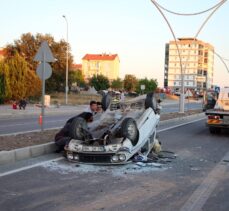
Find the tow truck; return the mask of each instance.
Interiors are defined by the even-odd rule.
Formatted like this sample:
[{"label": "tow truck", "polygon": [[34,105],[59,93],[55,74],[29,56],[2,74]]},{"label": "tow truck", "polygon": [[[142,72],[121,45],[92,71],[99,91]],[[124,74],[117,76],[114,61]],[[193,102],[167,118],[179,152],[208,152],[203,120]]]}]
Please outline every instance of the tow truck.
[{"label": "tow truck", "polygon": [[207,120],[206,125],[209,129],[210,133],[214,134],[218,134],[220,133],[222,128],[226,128],[229,129],[229,87],[226,87],[220,90],[219,94],[212,93],[207,93],[208,98],[207,103],[205,106],[206,110],[205,109],[205,113],[207,116]]}]

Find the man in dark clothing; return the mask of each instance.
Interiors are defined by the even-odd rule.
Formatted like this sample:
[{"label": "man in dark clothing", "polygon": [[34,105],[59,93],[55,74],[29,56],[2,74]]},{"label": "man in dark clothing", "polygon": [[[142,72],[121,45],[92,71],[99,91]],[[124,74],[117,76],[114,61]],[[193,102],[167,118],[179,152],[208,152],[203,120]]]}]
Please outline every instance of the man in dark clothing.
[{"label": "man in dark clothing", "polygon": [[82,118],[86,120],[86,122],[91,122],[93,121],[93,117],[92,113],[88,112],[84,112],[80,114],[69,119],[64,126],[55,136],[55,144],[57,145],[58,149],[57,148],[56,152],[60,152],[63,151],[65,146],[68,145],[68,144],[72,138],[70,135],[70,128],[71,124],[75,118]]},{"label": "man in dark clothing", "polygon": [[27,103],[25,99],[21,99],[19,102],[19,109],[21,110],[23,108],[25,110]]}]

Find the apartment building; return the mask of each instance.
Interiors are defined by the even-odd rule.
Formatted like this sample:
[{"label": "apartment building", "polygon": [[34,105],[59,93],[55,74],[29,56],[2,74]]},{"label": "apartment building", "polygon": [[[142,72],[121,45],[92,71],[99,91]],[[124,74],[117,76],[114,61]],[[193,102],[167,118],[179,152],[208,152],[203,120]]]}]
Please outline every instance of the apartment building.
[{"label": "apartment building", "polygon": [[118,78],[119,76],[119,70],[120,62],[119,58],[117,54],[107,54],[103,53],[105,54],[86,54],[82,59],[82,68],[83,74],[86,80],[87,80],[94,76],[92,75],[97,75],[101,74],[107,77],[111,81]]},{"label": "apartment building", "polygon": [[[214,49],[212,45],[208,43],[203,42],[203,41],[192,38],[179,38],[177,41],[178,46],[181,57],[182,70],[184,78],[184,85],[185,89],[189,89],[197,91],[203,91],[212,87],[213,83],[214,65]],[[164,87],[169,88],[174,91],[180,91],[181,87],[181,71],[180,60],[178,52],[176,46],[175,41],[171,41],[165,45],[165,55],[164,78]]]}]

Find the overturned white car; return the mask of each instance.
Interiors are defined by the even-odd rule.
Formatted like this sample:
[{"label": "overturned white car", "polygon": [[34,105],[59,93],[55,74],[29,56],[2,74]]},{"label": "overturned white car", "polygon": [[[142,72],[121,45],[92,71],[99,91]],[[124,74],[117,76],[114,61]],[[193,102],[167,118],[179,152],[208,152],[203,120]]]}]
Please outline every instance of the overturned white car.
[{"label": "overturned white car", "polygon": [[129,101],[124,104],[117,104],[113,105],[111,96],[107,93],[102,99],[102,105],[105,112],[96,115],[93,122],[87,124],[85,120],[81,118],[77,118],[72,122],[71,137],[74,137],[65,148],[66,156],[69,161],[86,163],[101,164],[123,164],[130,161],[139,153],[146,156],[153,150],[155,146],[160,144],[156,138],[156,129],[158,125],[160,117],[157,101],[153,93],[150,93],[145,96],[141,96]]}]

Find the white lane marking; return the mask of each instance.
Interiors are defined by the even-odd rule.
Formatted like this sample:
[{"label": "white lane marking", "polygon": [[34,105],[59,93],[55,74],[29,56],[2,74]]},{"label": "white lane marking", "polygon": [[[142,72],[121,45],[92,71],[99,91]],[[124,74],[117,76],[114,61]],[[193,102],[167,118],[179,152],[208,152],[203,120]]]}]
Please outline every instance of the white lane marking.
[{"label": "white lane marking", "polygon": [[36,167],[37,167],[44,164],[52,161],[57,161],[65,159],[63,158],[65,157],[60,157],[58,158],[53,159],[46,161],[45,161],[35,164],[23,167],[17,169],[2,173],[0,173],[0,177],[1,177],[13,174],[26,170]]},{"label": "white lane marking", "polygon": [[206,117],[205,117],[195,120],[180,124],[165,128],[166,129],[157,130],[157,134],[158,133],[169,130],[179,127],[187,125],[193,123],[206,119]]},{"label": "white lane marking", "polygon": [[191,196],[185,203],[180,210],[181,211],[201,211],[203,206],[209,198],[211,194],[215,189],[218,184],[220,179],[225,178],[225,176],[229,167],[228,163],[224,162],[224,160],[229,160],[229,152],[226,153],[226,154],[216,166],[215,166],[204,180],[193,193]]},{"label": "white lane marking", "polygon": [[[4,125],[0,125],[0,128],[12,127],[16,126],[27,125],[35,124],[38,125],[38,120],[37,122],[33,122],[23,123],[18,124]],[[47,123],[56,122],[64,122],[67,120],[52,120],[46,121],[46,120],[43,122]]]}]

